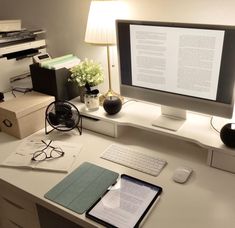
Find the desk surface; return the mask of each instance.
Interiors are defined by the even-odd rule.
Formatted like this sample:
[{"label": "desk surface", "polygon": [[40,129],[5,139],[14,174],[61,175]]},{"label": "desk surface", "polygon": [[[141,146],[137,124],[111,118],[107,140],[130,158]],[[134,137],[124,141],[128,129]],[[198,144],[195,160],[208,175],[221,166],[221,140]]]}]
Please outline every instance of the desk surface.
[{"label": "desk surface", "polygon": [[[51,139],[62,140],[75,143],[82,143],[84,146],[77,162],[73,167],[73,169],[85,161],[88,161],[117,172],[121,174],[125,173],[158,185],[163,188],[163,193],[160,201],[152,211],[144,224],[146,228],[158,227],[165,228],[173,227],[178,228],[206,228],[210,227],[217,228],[231,228],[235,223],[234,210],[235,212],[235,175],[230,173],[206,166],[207,153],[204,149],[192,143],[139,129],[137,130],[130,127],[118,138],[113,138],[97,134],[84,130],[80,137],[76,130],[65,133],[54,131],[47,136]],[[23,191],[28,198],[69,219],[75,222],[89,222],[85,226],[98,224],[88,219],[84,215],[79,215],[52,202],[44,198],[44,194],[66,176],[66,174],[58,173],[6,168],[0,167],[0,178]],[[169,162],[157,178],[125,167],[105,160],[100,158],[100,154],[104,151],[105,148],[113,142],[118,142],[128,146],[134,149],[166,159]],[[0,161],[6,158],[15,147],[22,141],[0,132]],[[185,184],[178,184],[172,181],[173,172],[179,165],[185,165],[191,167],[194,171],[189,181]],[[45,137],[43,130],[34,134],[34,136]]]}]

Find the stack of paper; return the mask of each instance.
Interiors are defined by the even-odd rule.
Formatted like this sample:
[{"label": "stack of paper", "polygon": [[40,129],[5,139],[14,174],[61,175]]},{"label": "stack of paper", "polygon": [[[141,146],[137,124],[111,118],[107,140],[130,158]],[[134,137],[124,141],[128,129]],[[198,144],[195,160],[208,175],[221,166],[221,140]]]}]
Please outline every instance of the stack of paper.
[{"label": "stack of paper", "polygon": [[0,20],[0,32],[4,32],[17,31],[21,30],[21,20],[17,19],[19,20]]},{"label": "stack of paper", "polygon": [[[34,153],[41,150],[45,148],[45,144],[40,141],[31,139],[27,140],[20,144],[16,150],[0,164],[2,166],[24,168],[42,170],[61,172],[68,172],[71,167],[76,160],[78,155],[82,148],[82,145],[78,144],[73,144],[60,141],[53,141],[49,146],[57,147],[61,148],[64,153],[64,156],[57,158],[40,161],[33,161],[32,158]],[[47,139],[46,143],[50,142]]]},{"label": "stack of paper", "polygon": [[56,70],[58,69],[65,68],[69,69],[79,64],[80,63],[80,59],[78,57],[71,54],[67,54],[69,55],[66,55],[59,57],[48,60],[46,60],[40,63],[40,66],[44,68]]}]

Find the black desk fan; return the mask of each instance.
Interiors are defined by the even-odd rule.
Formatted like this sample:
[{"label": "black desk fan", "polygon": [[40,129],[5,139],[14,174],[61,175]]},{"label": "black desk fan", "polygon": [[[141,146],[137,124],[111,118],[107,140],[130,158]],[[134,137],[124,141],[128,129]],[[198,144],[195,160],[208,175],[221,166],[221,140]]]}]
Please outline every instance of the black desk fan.
[{"label": "black desk fan", "polygon": [[[59,131],[69,131],[75,128],[77,128],[81,136],[82,132],[82,118],[79,111],[76,107],[76,106],[71,103],[67,101],[55,101],[48,105],[48,106],[45,113],[45,133],[48,134],[55,129]],[[47,128],[47,123],[49,123],[49,124],[53,129],[48,131]]]}]

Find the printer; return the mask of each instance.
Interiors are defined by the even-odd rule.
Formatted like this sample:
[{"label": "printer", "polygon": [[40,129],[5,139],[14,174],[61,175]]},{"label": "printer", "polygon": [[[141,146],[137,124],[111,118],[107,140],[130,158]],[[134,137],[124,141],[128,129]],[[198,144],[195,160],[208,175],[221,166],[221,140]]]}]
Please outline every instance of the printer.
[{"label": "printer", "polygon": [[10,81],[16,78],[21,76],[26,77],[30,75],[29,65],[33,63],[32,56],[40,54],[46,53],[46,44],[45,39],[42,39],[40,35],[46,31],[41,30],[29,31],[25,29],[21,29],[21,20],[0,20],[0,92],[9,92],[12,88]]}]

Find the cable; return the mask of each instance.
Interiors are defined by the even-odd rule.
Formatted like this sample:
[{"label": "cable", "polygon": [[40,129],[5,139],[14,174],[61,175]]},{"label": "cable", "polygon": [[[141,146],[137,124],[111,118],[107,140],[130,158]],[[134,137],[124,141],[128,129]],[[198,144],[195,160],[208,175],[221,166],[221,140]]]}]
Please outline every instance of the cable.
[{"label": "cable", "polygon": [[137,102],[139,101],[132,99],[126,101],[122,104],[124,107],[125,104],[132,101]]},{"label": "cable", "polygon": [[220,133],[220,131],[215,128],[213,124],[213,115],[210,120],[210,124],[211,126],[216,132]]},{"label": "cable", "polygon": [[11,92],[14,97],[16,97],[15,93],[13,92],[17,92],[24,93],[24,94],[28,92],[30,92],[34,89],[28,88],[24,88],[16,87],[14,88],[13,88]]}]

